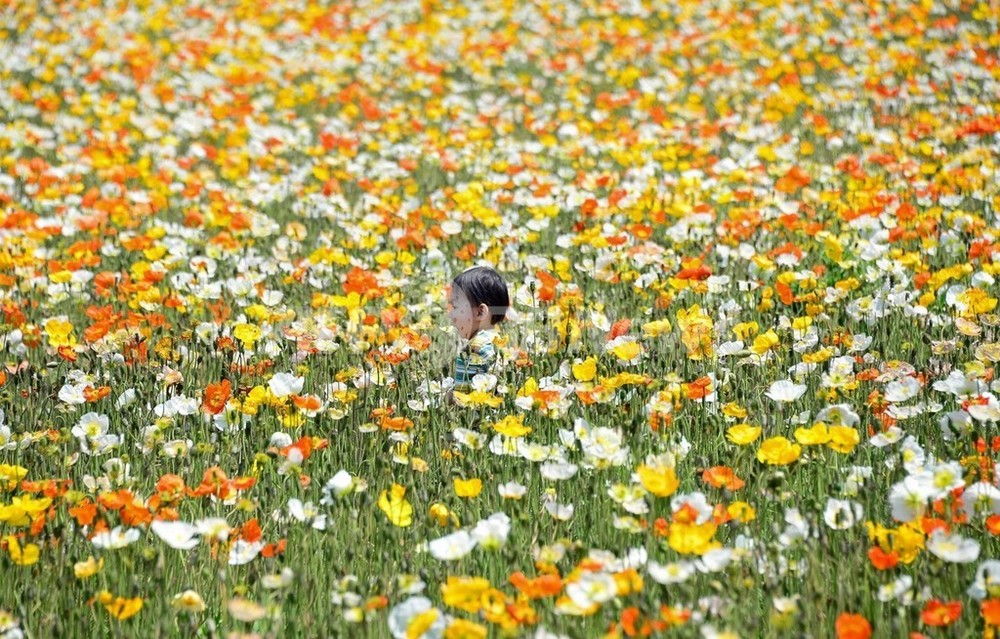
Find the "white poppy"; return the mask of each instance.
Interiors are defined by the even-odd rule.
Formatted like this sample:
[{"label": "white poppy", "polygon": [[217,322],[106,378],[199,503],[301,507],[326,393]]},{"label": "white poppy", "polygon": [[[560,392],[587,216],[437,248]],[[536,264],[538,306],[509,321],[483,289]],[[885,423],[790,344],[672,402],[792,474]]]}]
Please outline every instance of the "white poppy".
[{"label": "white poppy", "polygon": [[926,543],[927,550],[944,561],[955,563],[970,563],[978,559],[980,552],[980,544],[973,539],[956,534],[946,533],[942,529],[937,529],[931,534]]},{"label": "white poppy", "polygon": [[646,565],[648,560],[648,551],[642,547],[633,547],[626,552],[626,556],[622,560],[620,569],[624,570],[632,568],[638,568]]},{"label": "white poppy", "polygon": [[948,496],[952,491],[965,486],[963,467],[956,461],[938,462],[916,474],[927,480],[936,492],[931,498],[935,499],[942,499]]},{"label": "white poppy", "polygon": [[400,603],[390,610],[387,621],[391,635],[395,639],[411,639],[412,635],[409,631],[410,624],[414,618],[435,609],[436,616],[430,627],[421,635],[419,639],[440,639],[443,635],[444,631],[448,624],[446,616],[436,609],[428,598],[421,596],[413,596]]},{"label": "white poppy", "polygon": [[977,571],[973,582],[967,590],[967,594],[978,601],[988,597],[994,598],[1000,596],[1000,561],[994,560],[987,560],[981,563]]},{"label": "white poppy", "polygon": [[93,438],[81,438],[79,441],[82,451],[89,455],[100,455],[110,451],[119,445],[121,441],[119,435],[109,434],[104,434]]},{"label": "white poppy", "polygon": [[119,549],[129,545],[140,538],[140,532],[138,528],[125,528],[117,525],[114,529],[98,533],[91,539],[91,543],[96,547],[104,549]]},{"label": "white poppy", "polygon": [[478,373],[472,377],[471,384],[474,391],[491,392],[496,387],[498,380],[497,376],[487,373]]},{"label": "white poppy", "polygon": [[695,561],[695,567],[699,572],[706,573],[718,572],[726,569],[730,564],[735,556],[734,550],[727,548],[715,548],[706,552]]},{"label": "white poppy", "polygon": [[745,345],[743,341],[738,340],[734,341],[728,341],[720,344],[717,350],[717,353],[720,358],[735,355],[743,350]]},{"label": "white poppy", "polygon": [[58,393],[59,400],[68,404],[77,405],[86,403],[86,397],[83,390],[89,385],[88,383],[74,384],[68,383],[61,387]]},{"label": "white poppy", "polygon": [[824,511],[824,521],[831,528],[837,530],[845,530],[853,527],[863,516],[863,510],[861,504],[852,501],[829,498]]},{"label": "white poppy", "polygon": [[12,450],[16,448],[18,444],[12,439],[12,432],[8,425],[0,425],[0,451],[7,450]]},{"label": "white poppy", "polygon": [[280,372],[274,374],[268,382],[269,389],[274,396],[279,398],[288,396],[294,394],[300,394],[304,385],[304,377],[296,376],[290,373]]},{"label": "white poppy", "polygon": [[498,491],[501,497],[505,499],[511,499],[518,500],[522,498],[527,491],[527,487],[515,481],[511,481],[498,486]]},{"label": "white poppy", "polygon": [[621,433],[616,430],[606,427],[597,427],[584,434],[578,434],[582,450],[588,458],[599,462],[606,461],[614,465],[621,465],[627,459],[628,447],[624,446]]},{"label": "white poppy", "polygon": [[816,421],[821,421],[830,424],[836,424],[848,426],[856,426],[860,421],[860,415],[852,409],[850,405],[845,403],[828,406],[819,412],[816,417]]},{"label": "white poppy", "polygon": [[520,454],[518,450],[518,444],[524,438],[516,437],[518,438],[507,437],[499,434],[495,434],[489,443],[488,448],[492,454],[500,456],[517,456]]},{"label": "white poppy", "polygon": [[927,502],[936,492],[933,487],[913,476],[908,476],[901,482],[896,483],[890,490],[889,498],[891,513],[894,519],[901,522],[910,522],[922,516],[927,508]]},{"label": "white poppy", "polygon": [[213,517],[197,520],[195,524],[198,533],[207,539],[214,540],[223,541],[227,539],[231,529],[228,523],[224,518]]},{"label": "white poppy", "polygon": [[932,388],[937,391],[949,393],[957,397],[973,395],[986,391],[986,384],[974,379],[969,379],[966,375],[959,371],[953,369],[945,379],[936,381],[932,384]]},{"label": "white poppy", "polygon": [[942,432],[944,441],[953,441],[956,437],[956,430],[959,435],[969,435],[975,427],[971,416],[968,412],[961,410],[946,413],[940,416],[938,422]]},{"label": "white poppy", "polygon": [[976,482],[965,489],[962,495],[962,500],[963,508],[968,516],[972,517],[978,514],[1000,514],[1000,489],[987,482]]},{"label": "white poppy", "polygon": [[326,515],[319,512],[312,502],[303,502],[296,498],[290,498],[287,505],[289,513],[293,518],[302,523],[309,523],[311,527],[317,530],[325,530],[326,526]]},{"label": "white poppy", "polygon": [[462,558],[467,555],[474,549],[477,544],[476,540],[465,530],[459,530],[453,533],[429,542],[428,547],[429,551],[434,558],[443,561],[451,561]]},{"label": "white poppy", "polygon": [[899,380],[893,381],[886,385],[884,396],[886,401],[892,403],[897,403],[904,402],[916,396],[920,390],[921,386],[919,381],[914,377],[907,376]]},{"label": "white poppy", "polygon": [[265,545],[262,541],[248,542],[242,539],[238,539],[233,544],[230,550],[228,561],[228,565],[242,565],[248,563],[257,557]]},{"label": "white poppy", "polygon": [[267,589],[280,589],[288,586],[294,581],[294,571],[290,568],[284,566],[279,573],[266,575],[261,580],[261,585]]},{"label": "white poppy", "polygon": [[341,469],[327,482],[323,489],[325,496],[321,501],[324,505],[329,503],[329,496],[332,492],[333,496],[339,498],[354,490],[356,483],[352,476],[345,470]]},{"label": "white poppy", "polygon": [[158,520],[151,523],[150,530],[154,533],[165,543],[172,548],[180,550],[187,550],[193,548],[198,545],[199,541],[197,528],[193,525],[189,523],[181,521],[164,521]]},{"label": "white poppy", "polygon": [[78,438],[95,439],[102,435],[107,434],[109,426],[109,420],[108,416],[92,412],[88,412],[81,417],[76,425],[72,428],[71,433]]},{"label": "white poppy", "polygon": [[913,580],[911,576],[902,574],[899,578],[880,587],[877,594],[877,598],[882,602],[897,601],[907,605],[912,601],[913,595],[912,590]]},{"label": "white poppy", "polygon": [[549,447],[541,444],[525,441],[522,436],[517,439],[517,450],[519,455],[526,460],[537,463],[546,461],[550,455],[550,451]]},{"label": "white poppy", "polygon": [[912,435],[905,438],[900,448],[900,455],[905,470],[912,474],[920,472],[923,468],[926,461],[926,453]]},{"label": "white poppy", "polygon": [[682,561],[672,562],[664,565],[650,560],[647,566],[647,570],[650,577],[655,581],[661,584],[673,584],[682,583],[695,574],[696,570],[694,564],[689,561]]},{"label": "white poppy", "polygon": [[617,585],[613,576],[604,572],[584,572],[577,581],[567,584],[565,591],[570,600],[582,609],[586,609],[595,603],[603,603],[609,601],[615,597],[617,592]]},{"label": "white poppy", "polygon": [[511,529],[511,520],[506,514],[502,512],[491,514],[487,519],[479,521],[473,529],[471,535],[480,547],[487,549],[495,549],[503,546],[506,542]]},{"label": "white poppy", "polygon": [[473,450],[479,450],[483,448],[486,442],[485,434],[467,428],[459,427],[452,430],[452,436],[460,446]]},{"label": "white poppy", "polygon": [[578,469],[577,465],[571,463],[559,462],[545,462],[539,468],[539,472],[544,479],[551,481],[558,481],[572,478],[576,473]]},{"label": "white poppy", "polygon": [[561,521],[567,521],[573,517],[575,509],[573,504],[560,504],[554,499],[547,499],[543,504],[546,511],[554,518]]},{"label": "white poppy", "polygon": [[269,440],[269,446],[281,449],[291,445],[293,441],[290,435],[287,432],[275,431]]},{"label": "white poppy", "polygon": [[982,422],[996,422],[1000,421],[1000,404],[994,400],[987,404],[972,404],[967,408],[967,412],[975,419]]},{"label": "white poppy", "polygon": [[885,431],[879,433],[870,438],[870,443],[875,446],[881,448],[894,444],[901,440],[904,434],[904,432],[897,426],[894,425]]},{"label": "white poppy", "polygon": [[807,391],[807,386],[803,384],[796,384],[789,379],[773,382],[765,394],[774,401],[782,403],[788,403],[793,402],[800,398]]},{"label": "white poppy", "polygon": [[121,409],[133,404],[137,398],[137,394],[135,388],[129,388],[119,395],[115,403],[115,409]]}]

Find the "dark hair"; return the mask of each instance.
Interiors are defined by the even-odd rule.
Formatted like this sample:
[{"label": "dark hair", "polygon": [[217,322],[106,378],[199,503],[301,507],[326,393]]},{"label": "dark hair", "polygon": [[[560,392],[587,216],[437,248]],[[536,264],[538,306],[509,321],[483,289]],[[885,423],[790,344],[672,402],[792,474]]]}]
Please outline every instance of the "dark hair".
[{"label": "dark hair", "polygon": [[510,305],[510,300],[507,285],[501,276],[493,268],[482,266],[477,266],[464,271],[453,280],[452,287],[462,291],[474,309],[481,304],[486,304],[491,314],[491,326],[503,320]]}]

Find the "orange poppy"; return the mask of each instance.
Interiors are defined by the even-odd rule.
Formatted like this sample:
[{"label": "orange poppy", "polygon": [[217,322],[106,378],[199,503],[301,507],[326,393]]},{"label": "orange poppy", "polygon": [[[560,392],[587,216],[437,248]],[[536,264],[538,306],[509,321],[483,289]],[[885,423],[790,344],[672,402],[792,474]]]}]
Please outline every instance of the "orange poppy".
[{"label": "orange poppy", "polygon": [[1000,599],[987,599],[981,603],[980,611],[986,624],[990,626],[1000,626]]},{"label": "orange poppy", "polygon": [[125,504],[120,512],[122,523],[129,526],[138,526],[147,524],[152,521],[152,513],[144,506],[136,501],[132,501]]},{"label": "orange poppy", "polygon": [[704,471],[702,475],[702,480],[706,483],[716,488],[725,488],[731,490],[738,490],[745,486],[745,482],[737,476],[734,470],[727,466],[715,466]]},{"label": "orange poppy", "polygon": [[273,557],[282,554],[286,549],[288,540],[283,538],[276,543],[268,543],[261,551],[261,555],[266,558]]},{"label": "orange poppy", "polygon": [[168,473],[163,475],[156,483],[156,489],[161,498],[165,498],[169,500],[173,500],[183,496],[185,485],[184,480],[178,475]]},{"label": "orange poppy", "polygon": [[398,416],[394,417],[387,417],[382,419],[380,425],[383,430],[404,431],[411,429],[414,425],[413,421],[403,416]]},{"label": "orange poppy", "polygon": [[835,623],[835,628],[838,639],[869,639],[872,635],[872,628],[869,622],[863,615],[844,612],[839,615]]},{"label": "orange poppy", "polygon": [[514,573],[509,577],[509,581],[517,590],[531,599],[535,599],[557,595],[563,589],[563,582],[561,578],[558,574],[546,574],[533,578],[528,578],[521,572],[519,571]]},{"label": "orange poppy", "polygon": [[346,295],[354,292],[361,296],[374,297],[382,296],[383,291],[379,285],[375,274],[359,267],[355,266],[347,274],[345,281],[342,286]]},{"label": "orange poppy", "polygon": [[105,508],[109,510],[113,510],[117,511],[122,509],[127,503],[131,503],[134,499],[134,495],[128,490],[123,489],[113,492],[101,493],[98,497],[98,503]]},{"label": "orange poppy", "polygon": [[538,301],[547,302],[555,301],[556,286],[559,282],[558,278],[542,270],[536,270],[536,276],[541,282],[541,287],[536,293]]},{"label": "orange poppy", "polygon": [[322,401],[317,395],[292,395],[292,400],[295,406],[302,410],[313,411],[319,410],[322,406]]},{"label": "orange poppy", "polygon": [[84,397],[87,402],[95,402],[106,397],[110,394],[111,388],[108,386],[102,386],[95,388],[90,386],[86,386],[83,391]]},{"label": "orange poppy", "polygon": [[631,327],[632,321],[631,319],[626,318],[615,321],[610,329],[606,337],[606,341],[610,341],[627,334]]},{"label": "orange poppy", "polygon": [[869,550],[868,555],[870,561],[875,568],[879,570],[886,570],[894,568],[899,562],[899,555],[896,551],[886,552],[881,547],[875,546]]},{"label": "orange poppy", "polygon": [[712,381],[710,377],[706,376],[702,376],[688,384],[683,385],[686,398],[690,400],[697,400],[702,399],[707,396],[712,392]]},{"label": "orange poppy", "polygon": [[257,519],[253,518],[246,522],[240,529],[239,536],[246,541],[252,543],[262,539],[262,532]]},{"label": "orange poppy", "polygon": [[202,405],[202,410],[209,414],[216,415],[223,412],[231,395],[231,385],[229,379],[224,379],[219,383],[212,383],[208,384],[205,390]]},{"label": "orange poppy", "polygon": [[930,626],[941,627],[949,625],[955,621],[961,616],[962,608],[962,602],[958,601],[943,602],[937,599],[931,599],[925,606],[921,614],[921,618],[924,624]]},{"label": "orange poppy", "polygon": [[775,289],[778,294],[780,300],[783,304],[788,305],[792,304],[794,301],[794,295],[791,287],[781,281],[775,283]]},{"label": "orange poppy", "polygon": [[96,505],[89,499],[85,499],[76,506],[70,508],[69,513],[77,522],[81,526],[87,526],[93,523],[98,513]]},{"label": "orange poppy", "polygon": [[775,184],[775,190],[784,193],[792,193],[810,184],[812,180],[808,173],[803,169],[797,166],[793,166],[785,175],[777,180]]},{"label": "orange poppy", "polygon": [[1000,515],[990,515],[986,520],[986,527],[990,534],[995,535],[1000,535]]},{"label": "orange poppy", "polygon": [[381,311],[380,315],[382,322],[386,327],[390,327],[398,325],[402,320],[405,314],[405,309],[399,308],[386,308]]},{"label": "orange poppy", "polygon": [[649,620],[644,617],[637,607],[631,606],[623,610],[621,618],[620,625],[626,636],[631,637],[643,637],[650,636],[653,631],[653,627]]}]

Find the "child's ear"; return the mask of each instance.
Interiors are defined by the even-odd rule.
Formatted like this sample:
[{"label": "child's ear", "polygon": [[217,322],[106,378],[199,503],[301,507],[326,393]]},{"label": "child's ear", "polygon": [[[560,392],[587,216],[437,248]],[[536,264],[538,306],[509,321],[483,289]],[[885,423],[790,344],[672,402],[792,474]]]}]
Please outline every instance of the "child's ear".
[{"label": "child's ear", "polygon": [[488,316],[489,312],[489,307],[485,303],[481,303],[477,308],[477,316]]}]

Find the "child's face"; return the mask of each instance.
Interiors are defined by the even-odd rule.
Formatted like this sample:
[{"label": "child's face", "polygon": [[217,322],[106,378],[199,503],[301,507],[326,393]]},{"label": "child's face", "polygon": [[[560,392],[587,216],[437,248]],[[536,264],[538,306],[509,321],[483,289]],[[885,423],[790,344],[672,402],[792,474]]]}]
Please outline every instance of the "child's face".
[{"label": "child's face", "polygon": [[453,287],[450,292],[448,301],[449,307],[449,317],[459,334],[464,339],[470,339],[475,332],[481,327],[481,313],[477,313],[478,309],[473,308],[465,294],[460,290]]}]

